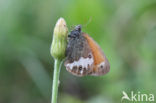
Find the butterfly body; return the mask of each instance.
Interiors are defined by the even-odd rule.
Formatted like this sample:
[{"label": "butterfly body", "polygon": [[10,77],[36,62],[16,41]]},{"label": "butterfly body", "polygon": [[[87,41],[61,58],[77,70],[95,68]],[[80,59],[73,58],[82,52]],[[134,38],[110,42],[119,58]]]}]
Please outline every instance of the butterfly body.
[{"label": "butterfly body", "polygon": [[67,70],[68,71],[74,75],[79,76],[91,75],[96,76],[106,74],[108,71],[109,73],[109,63],[107,59],[101,49],[96,43],[88,34],[84,33],[81,32],[81,26],[79,25],[77,26],[76,26],[74,30],[68,35],[68,43],[66,51],[66,58],[65,63],[64,63]]}]

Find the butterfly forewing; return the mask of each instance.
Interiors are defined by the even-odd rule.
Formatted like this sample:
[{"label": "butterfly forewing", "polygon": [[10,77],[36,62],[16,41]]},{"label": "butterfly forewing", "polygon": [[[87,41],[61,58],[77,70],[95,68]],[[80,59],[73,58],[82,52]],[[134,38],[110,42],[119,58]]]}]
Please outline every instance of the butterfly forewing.
[{"label": "butterfly forewing", "polygon": [[70,38],[69,41],[66,51],[66,53],[67,57],[65,61],[65,65],[67,70],[68,71],[74,75],[79,76],[83,76],[87,75],[92,71],[93,71],[94,64],[94,60],[92,52],[90,47],[85,37],[81,35],[80,37],[75,39],[76,38]]}]

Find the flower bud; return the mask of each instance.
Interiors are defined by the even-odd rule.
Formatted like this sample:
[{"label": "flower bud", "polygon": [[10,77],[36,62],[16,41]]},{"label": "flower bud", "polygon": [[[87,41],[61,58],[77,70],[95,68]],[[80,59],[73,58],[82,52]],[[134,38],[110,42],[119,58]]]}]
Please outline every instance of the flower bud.
[{"label": "flower bud", "polygon": [[65,20],[62,18],[60,18],[57,22],[55,26],[53,34],[53,38],[51,46],[51,48],[50,52],[52,56],[56,59],[63,59],[65,56],[65,52],[67,44],[67,40],[68,28],[67,28]]}]

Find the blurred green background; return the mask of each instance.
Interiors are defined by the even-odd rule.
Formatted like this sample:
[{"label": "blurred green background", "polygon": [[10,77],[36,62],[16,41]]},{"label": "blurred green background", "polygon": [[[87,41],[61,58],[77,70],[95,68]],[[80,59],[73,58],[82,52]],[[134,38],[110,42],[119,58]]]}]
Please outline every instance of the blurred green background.
[{"label": "blurred green background", "polygon": [[[50,54],[50,47],[53,33],[53,29],[58,18],[62,17],[67,21],[68,28],[81,23],[83,26],[82,30],[94,38],[104,51],[110,63],[111,68],[110,72],[106,75],[99,77],[86,76],[81,78],[74,76],[67,72],[64,66],[62,68],[60,78],[60,83],[58,101],[60,103],[121,103],[122,91],[124,91],[130,95],[130,91],[134,91],[136,93],[139,91],[146,94],[154,94],[156,97],[156,80],[155,82],[156,74],[156,30],[156,0],[54,0],[1,0],[0,3],[0,103],[50,103],[52,78],[53,76],[53,59]],[[124,102],[127,103],[126,99]]]}]

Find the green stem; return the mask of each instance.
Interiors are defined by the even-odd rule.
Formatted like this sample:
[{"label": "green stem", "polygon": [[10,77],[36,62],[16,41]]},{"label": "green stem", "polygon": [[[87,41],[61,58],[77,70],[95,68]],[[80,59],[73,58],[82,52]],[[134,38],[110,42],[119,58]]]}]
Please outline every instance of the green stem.
[{"label": "green stem", "polygon": [[57,59],[55,59],[55,64],[54,68],[53,79],[52,92],[52,96],[51,103],[57,103],[58,87],[59,81],[59,77],[61,66],[61,60]]}]

